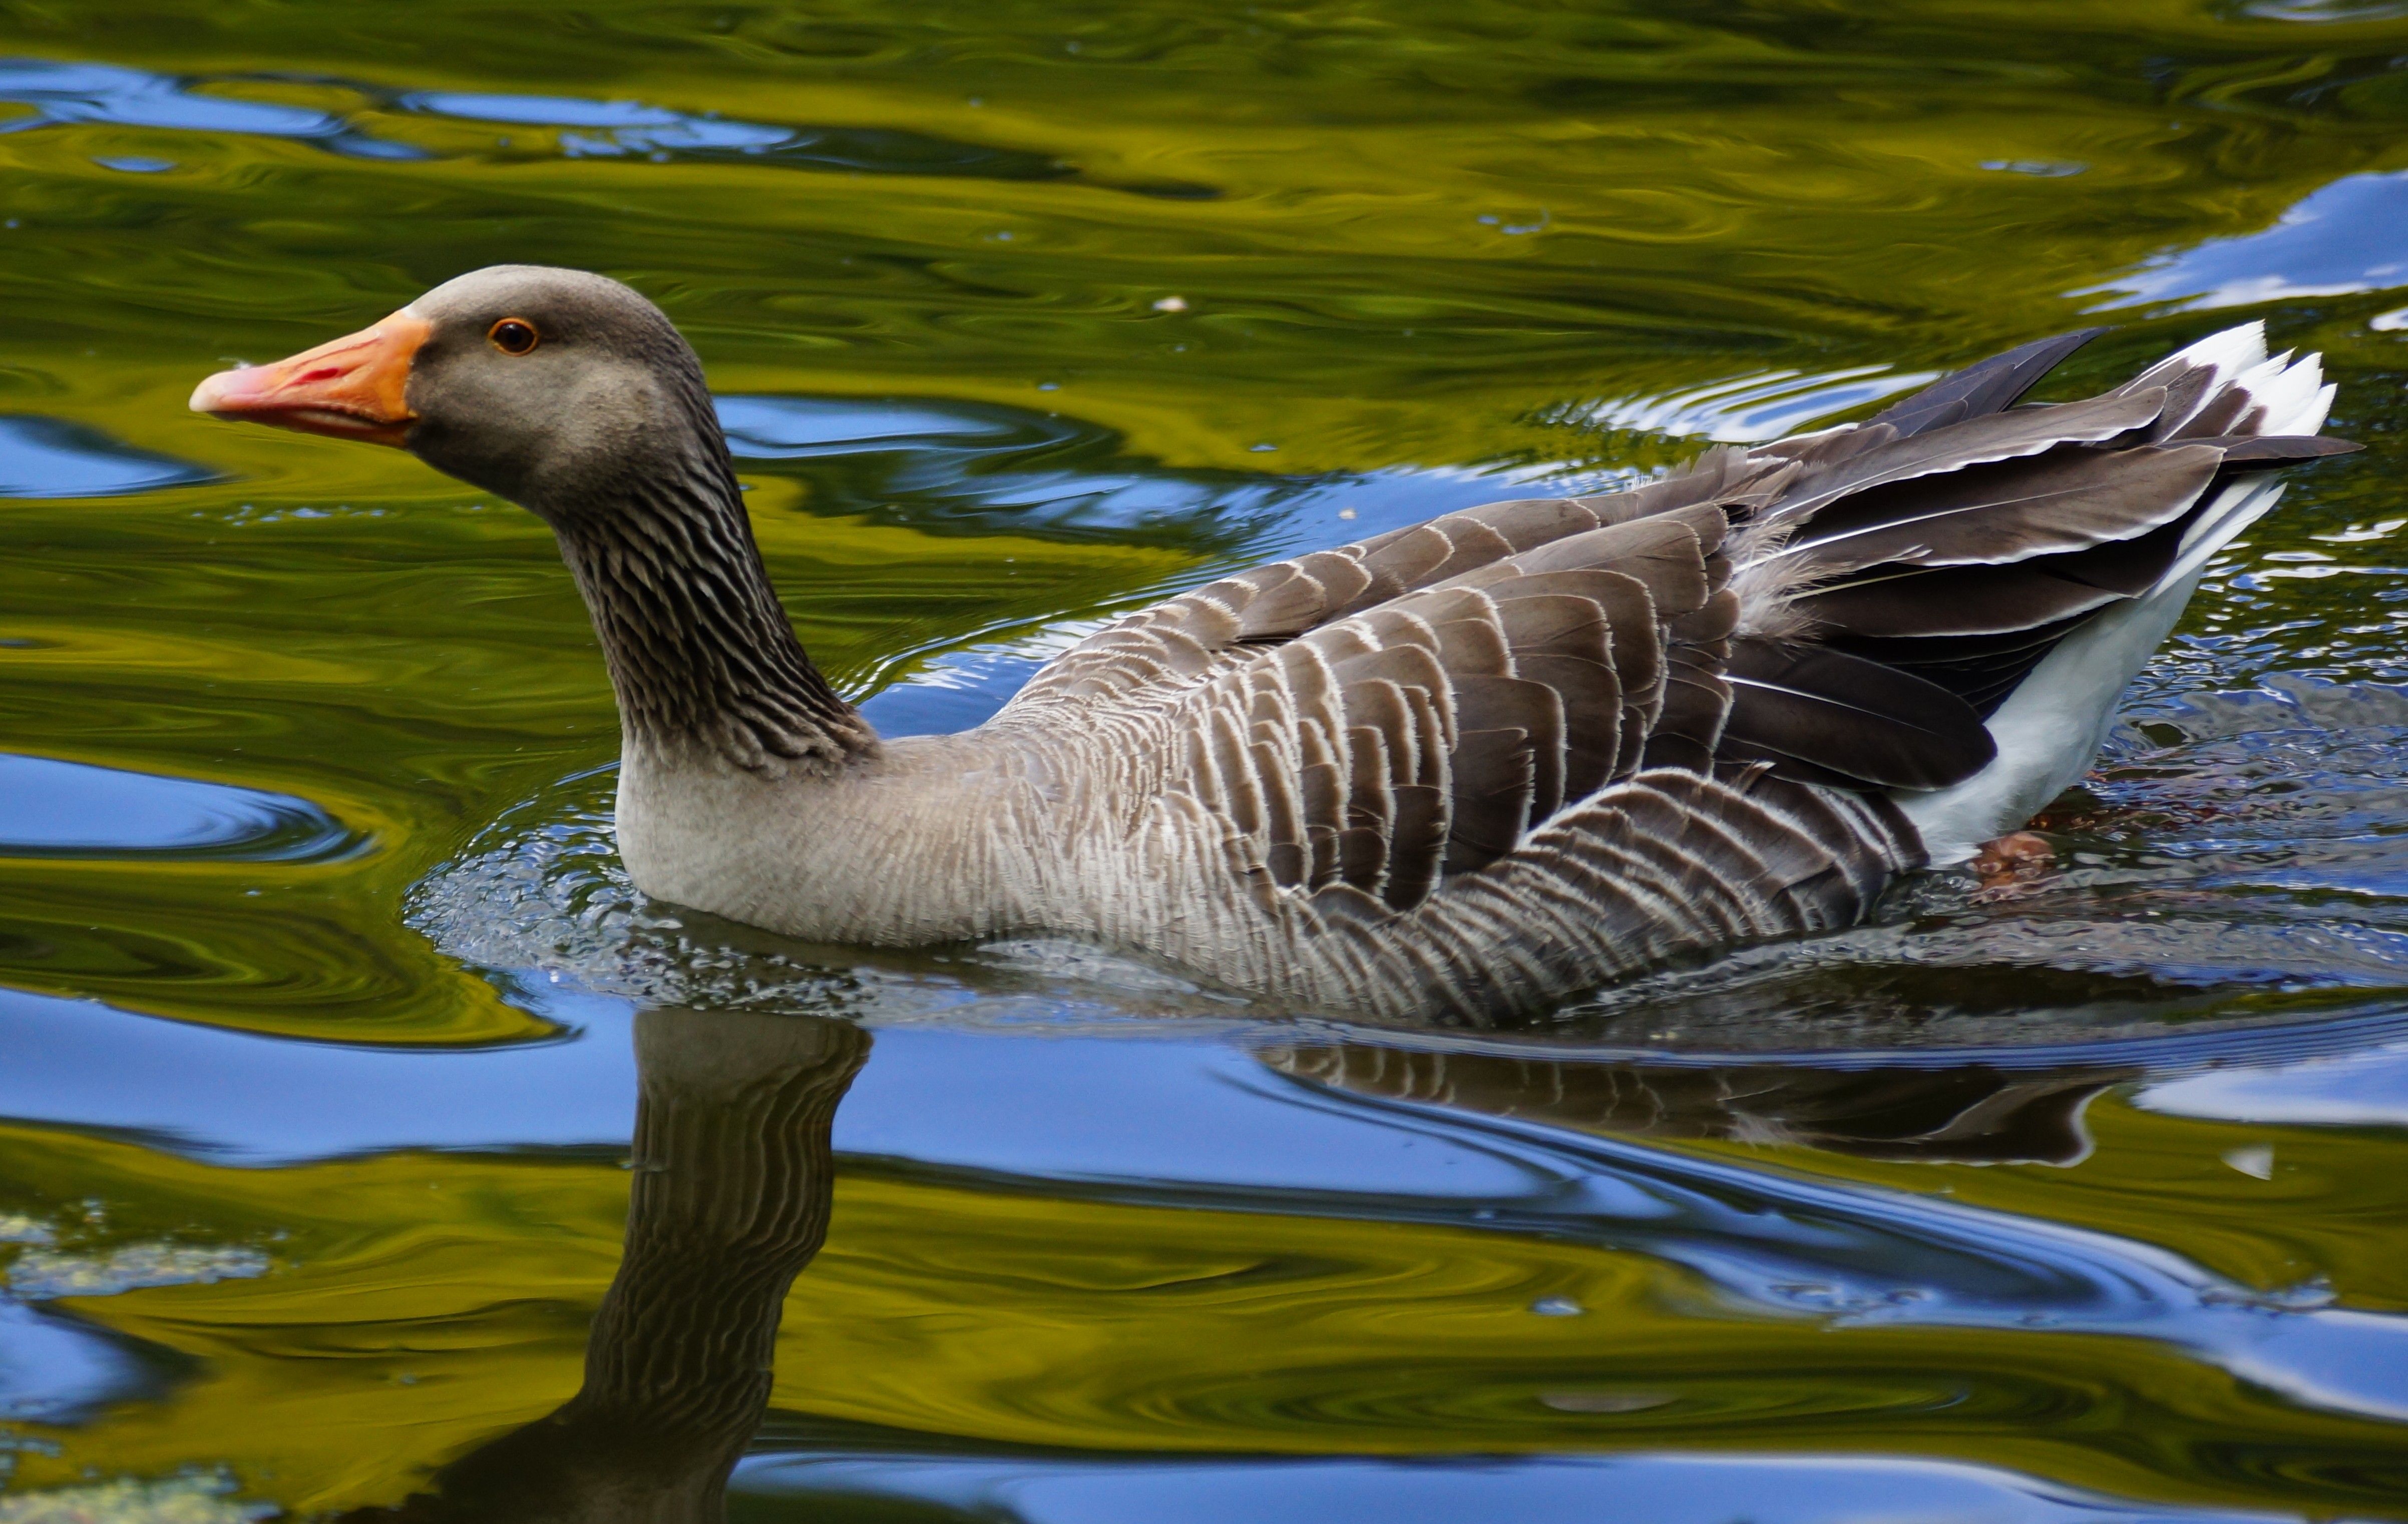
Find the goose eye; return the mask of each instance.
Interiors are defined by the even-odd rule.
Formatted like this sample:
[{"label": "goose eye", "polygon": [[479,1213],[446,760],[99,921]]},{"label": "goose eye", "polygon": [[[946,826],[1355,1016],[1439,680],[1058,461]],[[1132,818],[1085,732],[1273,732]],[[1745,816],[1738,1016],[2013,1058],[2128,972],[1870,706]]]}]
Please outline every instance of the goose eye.
[{"label": "goose eye", "polygon": [[510,355],[523,355],[537,347],[540,337],[534,326],[525,320],[514,318],[506,318],[495,322],[489,331],[489,339],[498,349]]}]

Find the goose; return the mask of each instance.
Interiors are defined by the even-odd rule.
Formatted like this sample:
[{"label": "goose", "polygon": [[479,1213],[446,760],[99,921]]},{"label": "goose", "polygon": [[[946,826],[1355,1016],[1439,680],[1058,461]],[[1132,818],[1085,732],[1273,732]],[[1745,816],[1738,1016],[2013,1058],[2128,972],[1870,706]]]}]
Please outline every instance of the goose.
[{"label": "goose", "polygon": [[1849,926],[1900,876],[1961,861],[2019,827],[2090,766],[2122,691],[2170,632],[2213,556],[2276,503],[2274,468],[2357,448],[2318,434],[2333,396],[2315,356],[2269,355],[2257,321],[2205,337],[2098,397],[2019,406],[2026,392],[2100,329],[2035,341],[1947,377],[1869,420],[1754,448],[1725,446],[1627,491],[1503,501],[1239,573],[1115,620],[1056,657],[986,723],[956,734],[882,739],[804,653],[767,579],[698,359],[664,313],[627,285],[578,270],[505,264],[461,275],[365,330],[277,363],[210,375],[191,398],[197,412],[387,445],[525,507],[550,525],[591,613],[623,723],[615,827],[624,868],[644,894],[817,943],[910,947],[1033,933],[1095,942],[1172,963],[1225,991],[1274,1007],[1375,1020],[1486,1024],[1533,1013],[1675,956]]}]

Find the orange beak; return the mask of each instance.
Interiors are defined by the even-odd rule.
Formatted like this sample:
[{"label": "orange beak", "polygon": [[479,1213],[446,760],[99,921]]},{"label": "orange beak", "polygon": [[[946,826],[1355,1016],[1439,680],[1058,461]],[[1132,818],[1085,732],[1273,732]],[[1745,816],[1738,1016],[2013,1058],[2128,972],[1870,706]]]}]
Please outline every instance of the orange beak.
[{"label": "orange beak", "polygon": [[217,373],[201,381],[189,404],[196,413],[400,447],[415,416],[404,399],[414,356],[432,331],[432,324],[405,311],[393,314],[369,328],[274,363]]}]

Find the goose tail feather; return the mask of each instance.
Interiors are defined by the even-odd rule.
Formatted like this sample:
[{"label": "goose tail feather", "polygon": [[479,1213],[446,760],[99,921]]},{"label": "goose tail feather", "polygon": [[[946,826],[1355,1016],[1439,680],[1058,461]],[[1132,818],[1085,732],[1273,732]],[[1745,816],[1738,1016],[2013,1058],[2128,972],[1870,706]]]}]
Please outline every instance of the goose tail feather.
[{"label": "goose tail feather", "polygon": [[[1984,720],[1996,753],[1982,768],[1943,788],[1894,788],[1889,795],[1916,828],[1934,865],[1967,860],[1986,841],[2023,825],[2086,773],[2100,749],[2122,693],[2177,623],[2213,558],[2276,506],[2284,488],[2265,468],[2350,449],[2344,442],[2316,437],[2334,398],[2316,356],[2267,355],[2262,323],[2254,321],[2210,335],[2137,377],[2110,396],[2128,399],[2161,395],[2158,416],[2120,439],[2083,445],[2086,454],[2152,455],[2153,461],[2118,462],[2121,480],[2136,482],[2154,471],[2153,485],[2085,523],[2077,513],[2038,529],[2027,523],[2007,532],[2008,553],[1955,568],[1958,591],[1978,592],[1977,578],[2031,580],[2018,620],[2014,596],[1990,600],[2006,613],[1985,620],[1977,598],[1928,600],[1935,611],[1954,602],[1961,623],[2025,628],[1985,629],[1950,640],[1902,641],[1897,633],[1856,642],[1941,660],[1922,669],[1947,677],[2005,671],[2014,678],[1999,692],[1982,691],[1978,676],[1954,685],[1988,705]],[[2177,459],[2221,451],[2193,488]],[[1913,591],[1913,583],[1946,575],[1919,568],[1893,577],[1885,591]],[[1845,585],[1799,601],[1848,608]],[[1949,665],[1952,644],[1996,653]],[[1859,586],[1899,566],[1894,563],[1854,571]]]}]

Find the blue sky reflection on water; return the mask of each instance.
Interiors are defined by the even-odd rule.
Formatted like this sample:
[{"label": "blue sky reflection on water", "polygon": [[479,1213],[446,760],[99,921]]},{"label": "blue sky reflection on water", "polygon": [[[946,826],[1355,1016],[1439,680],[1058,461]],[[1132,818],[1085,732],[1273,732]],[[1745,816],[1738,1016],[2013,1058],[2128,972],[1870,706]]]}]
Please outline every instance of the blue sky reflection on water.
[{"label": "blue sky reflection on water", "polygon": [[[837,1111],[834,1229],[785,1303],[770,1407],[733,1483],[745,1520],[1510,1519],[1832,1524],[1888,1516],[2042,1524],[2408,1517],[2408,1289],[2384,1227],[2408,1215],[2408,838],[2401,835],[2408,592],[2400,533],[2405,12],[2356,0],[2140,0],[2126,8],[1362,7],[1335,15],[1021,6],[726,10],[248,7],[138,0],[0,21],[0,1504],[203,1524],[393,1503],[573,1393],[626,1227],[645,1023],[724,1018],[866,1027],[869,1055]],[[542,525],[395,455],[188,418],[181,399],[222,355],[281,355],[370,320],[466,264],[534,257],[624,274],[695,335],[796,626],[893,735],[978,723],[1051,654],[1112,612],[1264,556],[1345,542],[1482,500],[1599,487],[1867,410],[1976,355],[2086,320],[2118,324],[2052,386],[2105,385],[2171,345],[2261,315],[2280,346],[2323,348],[2364,456],[2317,465],[2210,585],[2057,832],[2070,870],[2012,900],[1928,880],[1860,931],[1665,971],[1525,1032],[1384,1033],[1237,1007],[1166,970],[1039,938],[894,956],[794,945],[640,900],[610,845],[616,729],[590,632]]]},{"label": "blue sky reflection on water", "polygon": [[2351,175],[2324,187],[2294,205],[2272,228],[2157,256],[2137,270],[2095,289],[2114,295],[2115,306],[2129,301],[2175,303],[2183,311],[2239,306],[2299,298],[2358,293],[2408,287],[2408,173]]}]

